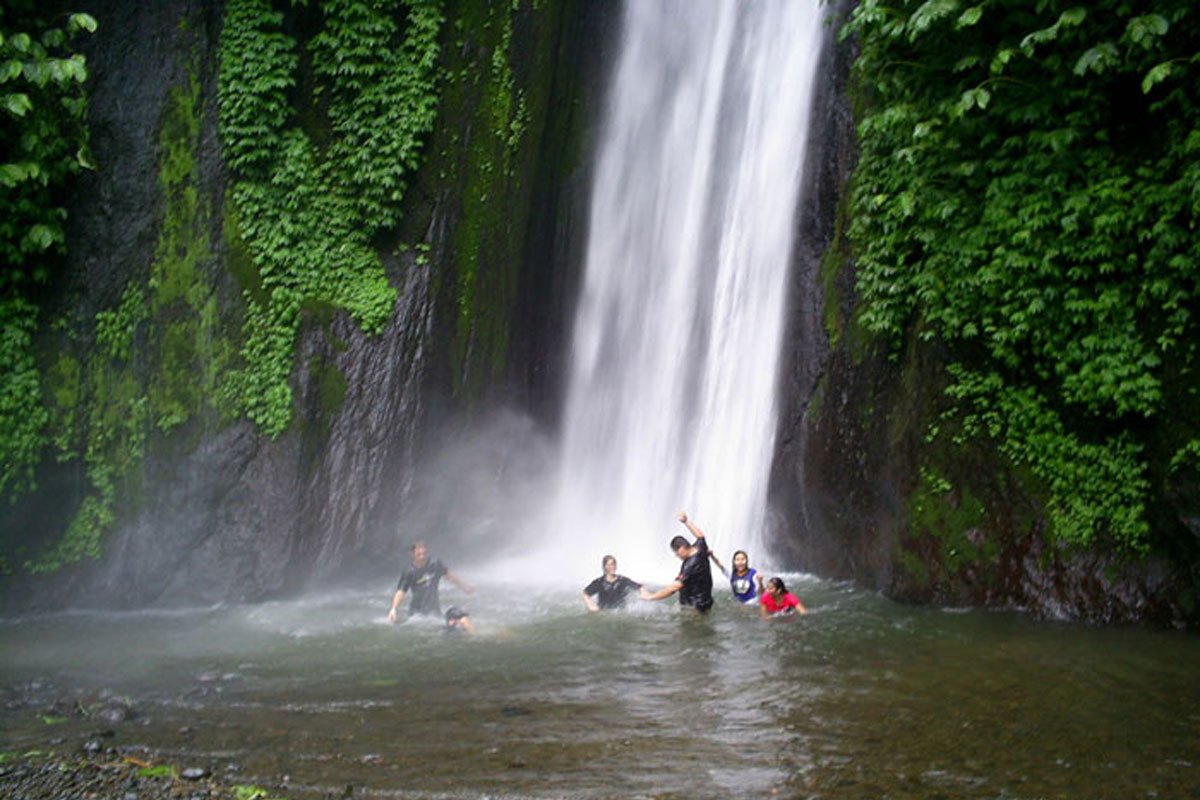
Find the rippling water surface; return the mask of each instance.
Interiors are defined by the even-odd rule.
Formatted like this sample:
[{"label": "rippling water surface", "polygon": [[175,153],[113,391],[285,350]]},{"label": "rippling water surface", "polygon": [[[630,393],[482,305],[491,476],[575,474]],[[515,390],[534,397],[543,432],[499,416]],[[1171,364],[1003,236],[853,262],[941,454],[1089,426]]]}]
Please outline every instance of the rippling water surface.
[{"label": "rippling water surface", "polygon": [[[1032,621],[1017,615],[908,608],[841,585],[796,576],[793,587],[811,609],[807,617],[765,623],[724,596],[707,618],[661,603],[603,615],[586,615],[575,590],[480,584],[472,597],[446,590],[442,604],[466,602],[480,630],[474,637],[446,634],[432,621],[385,622],[388,589],[337,593],[288,602],[176,612],[70,613],[0,621],[1,750],[75,749],[107,729],[105,745],[150,762],[202,767],[297,798],[357,793],[380,797],[558,797],[1069,798],[1200,797],[1200,641],[1193,635],[1131,629],[1107,630]],[[134,717],[114,722],[77,713],[116,702],[132,705]]]}]

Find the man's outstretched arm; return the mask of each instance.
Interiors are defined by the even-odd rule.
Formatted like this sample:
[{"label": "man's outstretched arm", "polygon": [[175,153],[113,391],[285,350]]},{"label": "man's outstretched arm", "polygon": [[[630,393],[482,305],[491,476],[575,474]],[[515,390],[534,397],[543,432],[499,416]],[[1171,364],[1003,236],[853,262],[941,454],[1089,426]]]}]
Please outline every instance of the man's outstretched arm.
[{"label": "man's outstretched arm", "polygon": [[682,589],[683,583],[677,580],[672,583],[655,592],[646,594],[643,599],[650,601],[655,601],[664,599],[673,595]]},{"label": "man's outstretched arm", "polygon": [[405,589],[397,589],[393,596],[391,606],[387,616],[390,622],[396,622],[397,610],[405,595]]},{"label": "man's outstretched arm", "polygon": [[447,569],[445,575],[447,579],[467,594],[473,594],[473,588],[468,584],[463,581],[453,572]]}]

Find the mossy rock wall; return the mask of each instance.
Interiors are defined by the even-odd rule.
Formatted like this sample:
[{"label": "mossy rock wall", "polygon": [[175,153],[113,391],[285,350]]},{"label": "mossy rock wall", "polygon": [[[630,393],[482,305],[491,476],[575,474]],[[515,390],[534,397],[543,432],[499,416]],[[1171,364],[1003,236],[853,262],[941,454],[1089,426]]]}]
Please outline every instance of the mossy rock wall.
[{"label": "mossy rock wall", "polygon": [[[827,46],[822,73],[831,76],[815,106],[812,147],[791,294],[792,315],[783,375],[783,406],[771,490],[776,555],[785,564],[827,577],[851,580],[905,602],[1021,609],[1044,617],[1105,622],[1149,621],[1169,625],[1194,625],[1200,620],[1196,504],[1186,487],[1195,485],[1195,475],[1155,475],[1154,538],[1147,554],[1131,554],[1101,543],[1086,549],[1061,545],[1047,528],[1046,493],[1030,473],[1014,468],[986,438],[957,442],[951,422],[945,422],[948,353],[913,329],[899,350],[874,339],[859,327],[853,255],[846,239],[848,196],[854,173],[855,122],[847,77],[857,44],[851,39]],[[1159,425],[1188,425],[1192,412],[1182,393],[1175,401],[1183,412]],[[840,3],[833,14],[843,20],[851,4]],[[1164,429],[1161,441],[1178,441]]]},{"label": "mossy rock wall", "polygon": [[[20,499],[0,528],[11,573],[4,580],[5,607],[130,606],[262,599],[364,568],[398,563],[399,528],[431,432],[465,424],[483,404],[511,400],[549,408],[555,359],[542,348],[562,337],[582,228],[586,130],[600,90],[599,64],[615,10],[575,2],[443,3],[437,71],[438,117],[395,224],[371,241],[396,300],[387,325],[369,334],[346,312],[321,303],[301,307],[288,376],[292,415],[285,430],[265,432],[240,414],[228,381],[246,366],[246,299],[263,296],[250,221],[230,194],[239,173],[226,165],[219,127],[218,50],[227,13],[225,3],[91,1],[84,4],[101,26],[89,46],[92,143],[98,169],[78,185],[70,205],[69,262],[46,307],[40,342],[47,402],[58,406],[53,438],[63,444],[38,470],[39,490]],[[281,3],[285,31],[302,43],[316,25],[312,17]],[[300,74],[291,115],[315,131],[303,94],[312,88]]]}]

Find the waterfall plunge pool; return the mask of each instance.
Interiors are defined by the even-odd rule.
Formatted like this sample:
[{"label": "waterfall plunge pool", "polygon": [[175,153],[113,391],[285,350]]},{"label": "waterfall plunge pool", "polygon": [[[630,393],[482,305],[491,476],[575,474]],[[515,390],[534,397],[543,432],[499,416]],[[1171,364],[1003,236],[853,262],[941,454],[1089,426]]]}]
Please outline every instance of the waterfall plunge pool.
[{"label": "waterfall plunge pool", "polygon": [[[586,614],[576,589],[481,583],[471,597],[444,585],[442,604],[467,604],[480,631],[474,636],[446,634],[432,621],[385,622],[390,585],[252,606],[120,613],[72,612],[0,620],[0,682],[6,703],[0,713],[0,752],[76,751],[105,732],[104,746],[151,763],[196,766],[289,799],[355,795],[389,798],[711,797],[896,798],[1200,798],[1200,641],[1193,635],[1141,629],[1100,629],[1032,620],[1017,614],[910,608],[844,585],[796,575],[789,582],[811,610],[808,616],[764,622],[719,591],[716,609],[704,618],[670,603],[636,604],[622,613]],[[115,704],[133,708],[126,720],[79,713]]]}]

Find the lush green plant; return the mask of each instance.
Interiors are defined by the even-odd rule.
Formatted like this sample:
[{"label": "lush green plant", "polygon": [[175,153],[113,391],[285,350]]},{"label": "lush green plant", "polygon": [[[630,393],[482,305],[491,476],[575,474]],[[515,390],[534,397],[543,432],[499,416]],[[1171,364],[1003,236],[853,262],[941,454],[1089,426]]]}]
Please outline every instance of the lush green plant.
[{"label": "lush green plant", "polygon": [[[234,346],[219,332],[209,270],[201,268],[214,254],[208,239],[209,203],[199,187],[198,153],[203,102],[194,65],[187,83],[171,88],[159,138],[159,181],[164,205],[157,245],[148,280],[129,282],[116,306],[95,315],[95,348],[77,358],[68,355],[86,341],[65,325],[66,333],[57,343],[58,359],[44,370],[50,438],[60,463],[82,457],[89,490],[59,541],[23,561],[30,572],[46,572],[100,554],[103,537],[115,522],[119,497],[130,502],[152,425],[165,432],[210,408],[222,417],[218,375],[228,369]],[[134,338],[139,328],[150,329],[140,341]]]},{"label": "lush green plant", "polygon": [[85,58],[71,48],[77,34],[96,30],[96,20],[83,13],[54,18],[30,2],[17,1],[0,8],[0,153],[0,291],[0,495],[14,496],[34,488],[34,470],[43,446],[48,415],[41,405],[41,383],[33,352],[33,338],[39,312],[33,298],[38,286],[47,283],[63,248],[65,212],[59,195],[70,176],[90,165],[85,124],[86,100],[82,85],[87,76]]},{"label": "lush green plant", "polygon": [[44,430],[49,416],[40,403],[41,390],[40,375],[34,358],[33,337],[37,323],[37,307],[16,292],[0,299],[0,412],[0,493],[15,495],[33,489],[35,468],[44,440]]},{"label": "lush green plant", "polygon": [[[171,88],[159,138],[159,174],[163,205],[158,244],[148,280],[129,282],[116,305],[95,314],[94,350],[83,351],[89,336],[64,319],[55,323],[45,335],[54,342],[55,360],[44,366],[41,379],[46,388],[42,413],[49,415],[46,433],[60,463],[82,458],[89,489],[60,539],[38,553],[14,553],[26,570],[39,574],[100,554],[103,537],[116,521],[119,496],[131,501],[152,424],[165,431],[214,406],[220,416],[218,375],[228,368],[234,346],[217,331],[216,302],[210,283],[211,270],[201,270],[201,262],[213,258],[208,238],[209,204],[199,188],[198,152],[203,104],[194,68],[187,84]],[[137,340],[137,331],[148,327],[148,334]]]},{"label": "lush green plant", "polygon": [[[1144,429],[1164,412],[1164,381],[1180,382],[1195,404],[1198,282],[1200,262],[1200,8],[1189,0],[1165,0],[1152,5],[1103,0],[1085,6],[1053,0],[968,3],[957,0],[861,0],[846,30],[861,42],[855,73],[862,99],[859,118],[860,160],[854,179],[850,234],[856,253],[863,326],[900,344],[910,328],[947,346],[952,360],[948,394],[965,436],[990,436],[1015,466],[1030,473],[1045,491],[1053,532],[1062,540],[1083,544],[1102,536],[1137,550],[1145,545],[1148,530],[1144,506],[1150,489]],[[1172,444],[1176,465],[1197,463],[1193,430]]]},{"label": "lush green plant", "polygon": [[137,326],[149,317],[144,294],[138,285],[130,284],[122,295],[122,299],[118,307],[112,310],[103,310],[96,315],[96,342],[111,359],[122,361],[128,360],[132,346],[133,338]]},{"label": "lush green plant", "polygon": [[[246,250],[257,273],[246,288],[244,367],[231,380],[247,414],[264,432],[274,436],[286,429],[292,415],[291,376],[294,345],[303,308],[331,307],[347,311],[364,330],[377,333],[388,320],[396,297],[371,243],[378,232],[396,224],[407,177],[416,166],[422,139],[432,126],[436,112],[435,80],[441,12],[440,2],[411,0],[403,31],[397,21],[398,1],[332,0],[319,6],[324,26],[307,44],[315,82],[311,97],[301,97],[300,113],[292,107],[301,63],[298,43],[283,32],[284,16],[265,0],[236,0],[228,5],[221,43],[220,84],[220,125],[227,161],[239,176],[230,194]],[[303,128],[300,117],[321,118]]]},{"label": "lush green plant", "polygon": [[239,784],[232,787],[235,800],[275,800],[268,790],[255,785],[243,784]]},{"label": "lush green plant", "polygon": [[[221,123],[227,158],[242,177],[230,192],[233,249],[250,261],[241,370],[234,370],[233,343],[220,333],[220,316],[204,264],[214,257],[208,238],[209,203],[200,188],[197,157],[203,101],[194,68],[187,86],[172,88],[160,136],[160,176],[165,208],[154,262],[147,283],[130,282],[117,305],[96,314],[95,352],[77,360],[65,352],[40,375],[32,352],[38,307],[19,293],[5,293],[1,308],[0,366],[5,380],[0,398],[0,445],[5,448],[0,488],[32,488],[33,470],[50,435],[60,461],[82,457],[90,489],[59,542],[34,556],[16,554],[30,572],[45,572],[99,553],[102,537],[115,521],[117,504],[142,461],[150,425],[167,432],[212,405],[220,418],[229,418],[231,405],[241,408],[269,434],[283,430],[292,412],[288,379],[301,309],[328,307],[348,310],[367,330],[376,331],[387,321],[395,297],[371,244],[377,230],[397,222],[405,177],[416,166],[420,136],[432,125],[436,98],[432,85],[441,17],[439,2],[412,2],[403,32],[398,3],[345,1],[323,4],[324,31],[309,42],[315,96],[298,102],[292,93],[300,65],[295,42],[281,32],[283,17],[266,3],[231,3],[222,46]],[[77,130],[57,119],[63,139],[50,137],[48,121],[34,131],[46,137],[42,160],[66,159],[66,133],[82,134],[83,99],[66,95],[83,76],[80,58],[55,60],[6,30],[1,46],[29,54],[31,81],[57,81]],[[2,220],[6,255],[21,267],[10,251],[62,250],[61,208],[43,208],[52,197],[45,192],[24,205],[12,200],[14,210],[42,209],[43,215],[21,229],[17,213]],[[0,166],[5,190],[56,185],[87,160],[78,144],[68,152],[75,161],[52,164],[62,175],[28,159]],[[2,275],[7,282],[45,280],[49,270],[31,256],[24,272]],[[30,116],[40,105],[4,94],[7,113]],[[307,112],[323,118],[313,136],[289,124]],[[323,400],[335,403],[339,376],[326,376]],[[88,16],[70,17],[71,30],[95,27]],[[67,333],[60,343],[75,348],[88,339]],[[45,35],[46,47],[64,45],[65,36]],[[7,62],[1,71],[7,81],[19,75]],[[50,379],[46,405],[40,401],[41,382]],[[149,336],[134,339],[143,323],[152,329]]]}]

